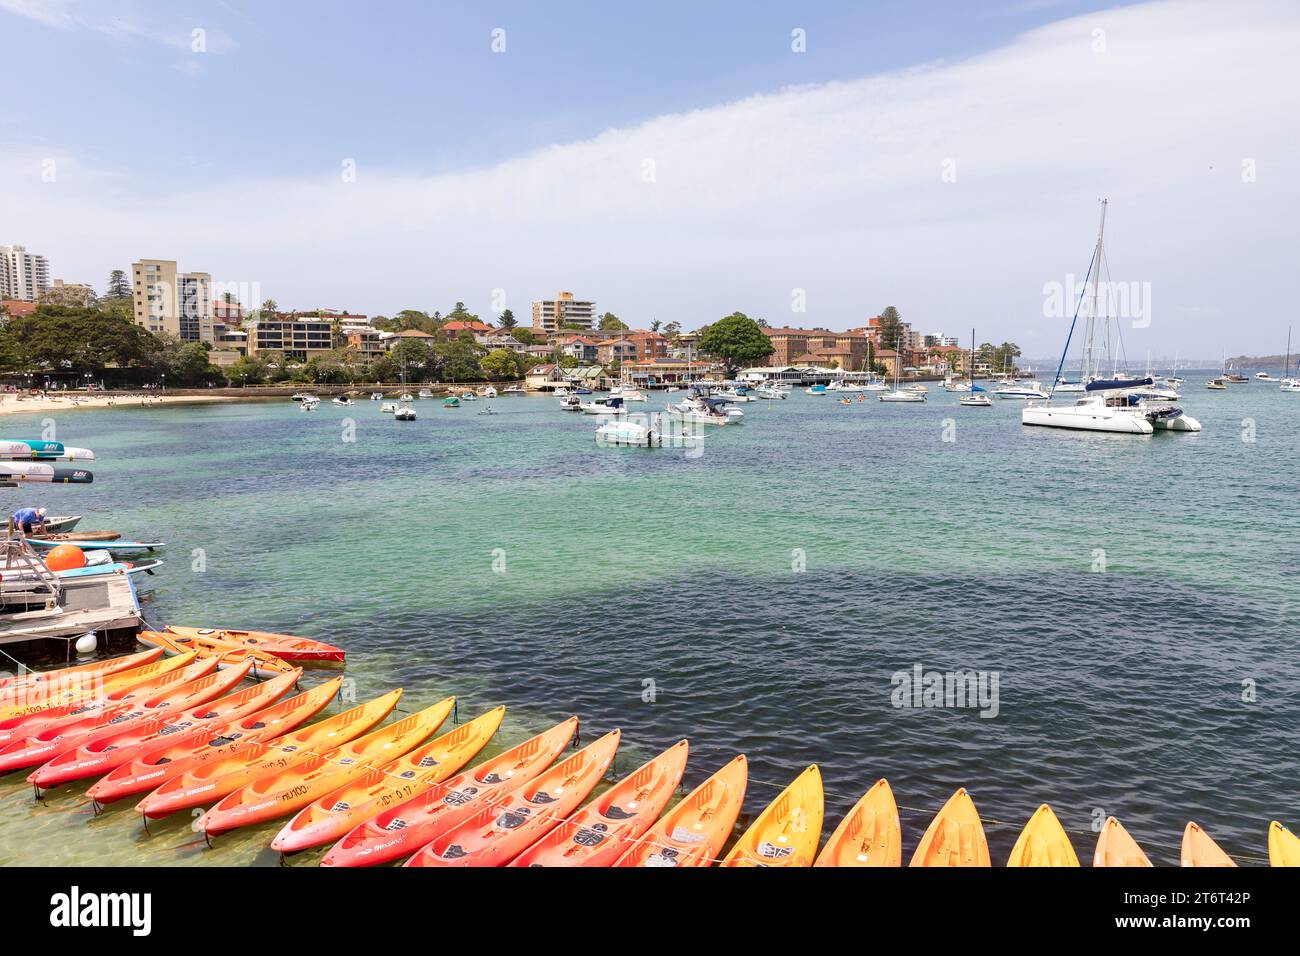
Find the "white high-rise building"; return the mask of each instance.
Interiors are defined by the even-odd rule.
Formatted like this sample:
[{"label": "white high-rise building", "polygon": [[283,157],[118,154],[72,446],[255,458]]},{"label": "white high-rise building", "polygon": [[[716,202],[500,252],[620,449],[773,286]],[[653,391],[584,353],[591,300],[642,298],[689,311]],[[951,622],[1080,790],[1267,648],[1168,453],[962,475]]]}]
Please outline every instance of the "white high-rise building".
[{"label": "white high-rise building", "polygon": [[34,302],[50,287],[49,266],[46,257],[28,252],[22,245],[0,245],[0,299],[10,299]]}]

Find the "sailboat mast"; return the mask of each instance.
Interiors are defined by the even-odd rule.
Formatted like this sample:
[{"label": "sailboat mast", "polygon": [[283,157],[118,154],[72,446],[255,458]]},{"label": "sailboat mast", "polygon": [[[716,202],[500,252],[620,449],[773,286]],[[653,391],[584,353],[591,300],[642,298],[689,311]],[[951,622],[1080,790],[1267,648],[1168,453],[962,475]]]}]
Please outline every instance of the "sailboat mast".
[{"label": "sailboat mast", "polygon": [[1096,327],[1099,311],[1098,307],[1102,265],[1105,221],[1108,200],[1102,198],[1099,229],[1091,270],[1093,277],[1090,293],[1091,301],[1086,330],[1083,370],[1083,378],[1086,384],[1089,376],[1100,377],[1100,369],[1094,354]]}]

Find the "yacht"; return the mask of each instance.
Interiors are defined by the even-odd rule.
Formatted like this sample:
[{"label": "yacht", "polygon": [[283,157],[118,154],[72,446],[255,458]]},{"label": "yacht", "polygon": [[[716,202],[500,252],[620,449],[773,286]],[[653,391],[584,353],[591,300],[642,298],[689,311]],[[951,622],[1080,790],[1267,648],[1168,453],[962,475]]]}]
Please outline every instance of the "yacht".
[{"label": "yacht", "polygon": [[512,385],[505,388],[501,393],[503,397],[522,397],[527,395],[526,391],[521,385]]},{"label": "yacht", "polygon": [[567,385],[558,385],[552,392],[552,396],[561,398],[571,395],[570,390]]},{"label": "yacht", "polygon": [[1226,380],[1221,377],[1217,377],[1207,381],[1206,385],[1207,389],[1214,390],[1227,390],[1227,385]]},{"label": "yacht", "polygon": [[814,396],[825,396],[828,392],[828,387],[823,384],[815,384],[805,389],[806,394]]},{"label": "yacht", "polygon": [[583,403],[579,402],[579,410],[586,414],[601,415],[621,415],[626,414],[627,410],[624,406],[622,397],[612,396],[606,399]]},{"label": "yacht", "polygon": [[610,391],[610,397],[619,397],[625,402],[647,402],[647,397],[634,386],[629,384],[622,385],[614,386]]},{"label": "yacht", "polygon": [[337,396],[332,399],[332,404],[340,406],[351,406],[356,403],[347,395],[343,395],[341,396]]},{"label": "yacht", "polygon": [[[1109,342],[1110,309],[1100,299],[1098,290],[1103,287],[1105,218],[1108,200],[1102,199],[1099,230],[1088,274],[1096,277],[1089,289],[1081,380],[1085,395],[1070,403],[1054,404],[1049,393],[1046,401],[1030,400],[1021,413],[1022,424],[1071,429],[1129,434],[1150,435],[1155,429],[1194,432],[1202,428],[1197,420],[1184,414],[1180,407],[1165,402],[1142,397],[1139,393],[1155,384],[1150,376],[1140,379],[1102,378],[1100,370],[1110,360],[1094,347],[1100,329],[1103,342]],[[1067,349],[1079,316],[1077,309],[1065,341]],[[1057,372],[1057,381],[1066,357],[1063,351]]]},{"label": "yacht", "polygon": [[667,411],[671,420],[685,424],[700,424],[717,425],[740,424],[744,414],[738,409],[728,408],[725,400],[716,398],[689,398],[681,403],[667,405]]},{"label": "yacht", "polygon": [[1045,390],[1040,382],[1032,381],[1027,383],[1015,382],[1009,382],[999,385],[994,391],[994,395],[1000,399],[1027,400],[1045,400],[1049,398],[1049,393]]},{"label": "yacht", "polygon": [[567,411],[574,411],[578,412],[582,411],[582,401],[580,396],[574,395],[566,395],[559,400],[560,408]]},{"label": "yacht", "polygon": [[880,392],[878,399],[882,402],[899,402],[912,403],[925,402],[927,398],[926,390],[918,391],[911,387],[905,389],[900,387],[899,380],[899,372],[900,360],[895,360],[894,365],[894,384],[892,390]]},{"label": "yacht", "polygon": [[297,392],[291,396],[291,401],[296,402],[302,402],[310,399],[314,399],[316,397],[306,392]]},{"label": "yacht", "polygon": [[417,414],[414,408],[407,406],[400,406],[394,412],[394,419],[398,421],[412,421],[416,420]]},{"label": "yacht", "polygon": [[483,390],[483,396],[486,398],[496,398],[498,394],[497,390],[493,386],[489,386]]},{"label": "yacht", "polygon": [[403,403],[407,403],[413,401],[414,397],[408,392],[403,392],[399,397],[399,401]]},{"label": "yacht", "polygon": [[788,392],[770,385],[763,384],[756,387],[752,392],[757,398],[767,400],[786,400]]},{"label": "yacht", "polygon": [[[991,398],[985,389],[975,384],[973,376],[974,372],[975,356],[974,346],[975,340],[975,329],[972,328],[971,347],[969,363],[969,369],[970,377],[968,381],[963,383],[955,383],[963,386],[968,393],[960,395],[958,399],[959,405],[967,407],[991,407],[993,403]],[[948,387],[947,380],[944,388]]]}]

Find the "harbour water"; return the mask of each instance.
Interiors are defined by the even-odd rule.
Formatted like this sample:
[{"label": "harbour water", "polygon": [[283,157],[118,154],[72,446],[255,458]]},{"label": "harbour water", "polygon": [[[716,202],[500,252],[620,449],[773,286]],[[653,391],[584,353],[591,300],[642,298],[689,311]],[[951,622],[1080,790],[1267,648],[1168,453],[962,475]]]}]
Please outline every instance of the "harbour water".
[{"label": "harbour water", "polygon": [[[150,621],[277,630],[319,636],[345,647],[358,700],[401,685],[407,711],[456,693],[461,720],[503,702],[510,710],[487,755],[576,712],[586,739],[622,726],[620,774],[685,735],[692,745],[686,780],[691,787],[740,751],[753,771],[742,824],[811,761],[821,765],[828,791],[827,832],[877,777],[888,777],[901,805],[905,860],[934,812],[958,785],[972,791],[998,864],[1038,803],[1051,802],[1086,862],[1101,818],[1117,815],[1158,864],[1175,864],[1182,827],[1193,818],[1242,863],[1263,861],[1269,820],[1300,824],[1300,687],[1294,575],[1300,552],[1294,469],[1300,438],[1298,399],[1262,382],[1210,393],[1203,373],[1188,372],[1183,406],[1204,424],[1202,433],[1141,438],[1022,427],[1018,401],[969,410],[934,385],[926,405],[838,404],[830,397],[747,404],[745,425],[711,430],[699,457],[668,449],[597,449],[592,417],[561,412],[552,398],[503,399],[451,409],[420,401],[418,422],[396,423],[371,402],[304,413],[288,401],[70,412],[56,417],[59,439],[97,450],[93,486],[11,489],[6,500],[89,516],[84,524],[167,541],[166,566],[146,583]],[[209,849],[182,818],[142,826],[129,801],[94,818],[81,785],[36,803],[19,773],[0,781],[0,864],[273,864],[272,826],[220,836]],[[923,670],[989,672],[998,678],[997,716],[969,708],[895,707],[893,675]],[[10,415],[0,427],[10,437],[39,436],[40,419]]]}]

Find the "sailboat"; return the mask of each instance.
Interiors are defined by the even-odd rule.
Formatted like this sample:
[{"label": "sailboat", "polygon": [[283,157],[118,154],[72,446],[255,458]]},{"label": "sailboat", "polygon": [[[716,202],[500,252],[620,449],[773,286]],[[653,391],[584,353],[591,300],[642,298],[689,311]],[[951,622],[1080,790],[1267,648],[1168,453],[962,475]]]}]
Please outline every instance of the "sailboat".
[{"label": "sailboat", "polygon": [[901,390],[899,382],[899,375],[902,359],[902,355],[895,341],[894,374],[894,384],[892,390],[881,392],[878,397],[881,402],[925,402],[927,398],[926,391],[912,388]]},{"label": "sailboat", "polygon": [[399,403],[393,412],[394,419],[400,421],[416,421],[417,414],[414,408],[409,404],[413,399],[406,391],[406,368],[405,361],[403,361],[401,372],[402,393],[400,397]]},{"label": "sailboat", "polygon": [[969,394],[959,396],[959,405],[969,407],[991,407],[993,403],[991,398],[985,389],[975,384],[974,379],[975,349],[975,331],[973,327],[972,332],[972,344],[969,363]]},{"label": "sailboat", "polygon": [[1084,396],[1068,404],[1054,404],[1051,399],[1055,384],[1046,402],[1031,401],[1022,411],[1022,424],[1080,430],[1149,435],[1156,429],[1180,431],[1201,431],[1200,423],[1173,404],[1143,399],[1133,391],[1153,385],[1152,378],[1133,379],[1103,378],[1103,364],[1107,360],[1094,348],[1099,328],[1105,343],[1109,343],[1110,309],[1099,298],[1104,264],[1104,230],[1108,200],[1102,199],[1099,232],[1084,284],[1053,381],[1059,381],[1080,312],[1088,299],[1081,380],[1084,384]]},{"label": "sailboat", "polygon": [[1281,391],[1285,392],[1300,393],[1300,378],[1293,378],[1291,375],[1290,356],[1291,334],[1291,329],[1289,326],[1288,332],[1286,364],[1285,375],[1279,387]]}]

